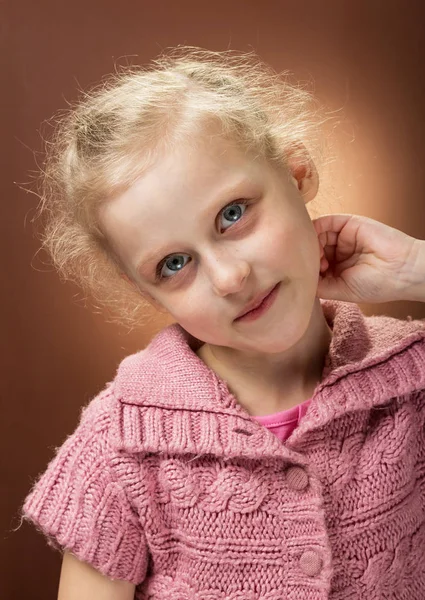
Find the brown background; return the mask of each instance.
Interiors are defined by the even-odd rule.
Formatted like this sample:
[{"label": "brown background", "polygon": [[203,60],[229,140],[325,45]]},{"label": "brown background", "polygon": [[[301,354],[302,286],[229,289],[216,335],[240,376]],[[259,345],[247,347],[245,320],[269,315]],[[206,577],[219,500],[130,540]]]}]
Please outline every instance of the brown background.
[{"label": "brown background", "polygon": [[[168,46],[180,44],[198,45],[212,49],[254,49],[277,69],[290,69],[300,80],[314,79],[317,96],[335,111],[343,108],[344,119],[335,135],[338,156],[331,178],[340,205],[325,206],[322,212],[361,213],[425,240],[424,164],[425,160],[425,77],[424,11],[420,2],[363,0],[307,1],[262,0],[205,2],[184,0],[132,1],[37,0],[1,3],[2,76],[1,217],[2,345],[1,482],[1,564],[0,598],[10,600],[56,598],[61,556],[46,546],[44,538],[26,523],[21,526],[16,514],[35,476],[45,469],[55,450],[76,427],[80,408],[112,378],[120,359],[144,346],[162,324],[157,318],[152,329],[128,333],[87,309],[71,284],[62,285],[56,274],[43,264],[29,223],[38,199],[22,190],[36,168],[33,152],[42,150],[39,129],[42,122],[77,96],[77,86],[88,87],[117,64],[144,62]],[[424,318],[424,304],[399,302],[361,307],[366,314],[387,314],[401,318]]]}]

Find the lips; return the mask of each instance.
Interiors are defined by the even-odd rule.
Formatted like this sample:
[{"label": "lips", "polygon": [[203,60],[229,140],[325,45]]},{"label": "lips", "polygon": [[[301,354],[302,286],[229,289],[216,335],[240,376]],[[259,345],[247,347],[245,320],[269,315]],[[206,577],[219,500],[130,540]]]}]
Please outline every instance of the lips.
[{"label": "lips", "polygon": [[236,319],[244,315],[254,309],[257,308],[270,293],[275,288],[276,284],[275,283],[272,287],[267,290],[262,292],[255,297],[251,302],[247,304],[243,310],[235,317]]}]

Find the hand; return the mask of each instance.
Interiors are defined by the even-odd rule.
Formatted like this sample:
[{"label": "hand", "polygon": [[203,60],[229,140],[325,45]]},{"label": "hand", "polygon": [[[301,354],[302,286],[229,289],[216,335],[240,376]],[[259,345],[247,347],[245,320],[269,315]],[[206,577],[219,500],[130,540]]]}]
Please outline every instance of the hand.
[{"label": "hand", "polygon": [[419,241],[400,231],[373,219],[362,216],[347,214],[331,214],[322,216],[312,221],[318,235],[321,252],[320,272],[316,296],[323,299],[336,300],[355,303],[379,303],[395,301],[403,298],[403,291],[411,284],[412,266],[416,261]]}]

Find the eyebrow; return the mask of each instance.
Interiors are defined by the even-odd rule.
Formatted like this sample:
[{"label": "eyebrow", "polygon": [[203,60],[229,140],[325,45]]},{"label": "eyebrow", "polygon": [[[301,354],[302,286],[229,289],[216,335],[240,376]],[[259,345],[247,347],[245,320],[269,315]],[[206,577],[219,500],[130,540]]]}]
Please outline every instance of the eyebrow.
[{"label": "eyebrow", "polygon": [[[216,200],[201,210],[200,214],[201,220],[207,216],[218,205],[225,203],[224,205],[231,203],[232,200],[225,202],[225,198],[235,194],[236,197],[236,191],[244,184],[248,181],[246,176],[243,176],[236,179],[231,185],[226,187],[217,194],[218,200]],[[143,274],[143,269],[151,265],[152,262],[155,262],[167,254],[167,247],[171,244],[167,244],[145,253],[138,261],[136,265],[136,271],[141,274]],[[234,201],[236,202],[238,198],[235,197]],[[254,185],[252,181],[250,181],[251,185]]]}]

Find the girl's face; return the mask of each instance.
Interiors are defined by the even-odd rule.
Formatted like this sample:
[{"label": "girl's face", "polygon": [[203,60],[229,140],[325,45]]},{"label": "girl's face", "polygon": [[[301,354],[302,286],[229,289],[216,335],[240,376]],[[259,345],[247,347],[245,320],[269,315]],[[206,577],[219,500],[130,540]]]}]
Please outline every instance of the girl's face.
[{"label": "girl's face", "polygon": [[[252,355],[284,351],[298,340],[308,325],[316,298],[320,261],[320,244],[305,204],[315,196],[317,189],[317,174],[311,164],[304,168],[299,164],[279,171],[264,159],[255,159],[227,140],[218,136],[209,138],[204,144],[184,145],[162,157],[131,187],[120,196],[105,204],[100,215],[100,224],[108,240],[142,295],[155,305],[163,308],[189,333],[209,344],[242,350]],[[269,310],[254,321],[235,321],[236,317],[252,299],[282,281],[277,297]]]}]

